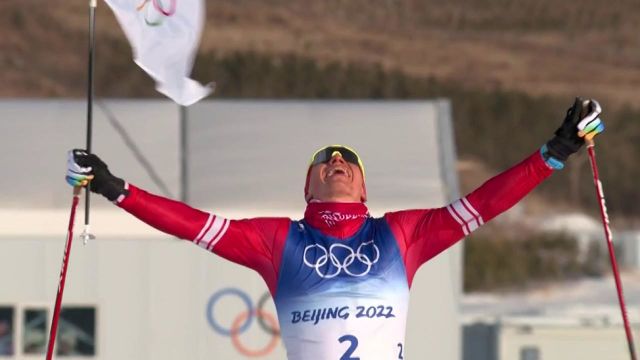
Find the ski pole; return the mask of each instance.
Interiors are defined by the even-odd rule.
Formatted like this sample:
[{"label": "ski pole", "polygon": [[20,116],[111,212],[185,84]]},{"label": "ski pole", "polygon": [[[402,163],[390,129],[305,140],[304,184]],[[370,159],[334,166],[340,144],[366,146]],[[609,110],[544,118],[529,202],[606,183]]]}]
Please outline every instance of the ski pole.
[{"label": "ski pole", "polygon": [[[89,0],[89,43],[88,66],[87,100],[87,119],[86,142],[86,151],[91,154],[92,148],[93,108],[94,88],[93,75],[94,71],[95,37],[95,12],[97,5],[97,0]],[[88,240],[92,240],[96,238],[90,231],[90,191],[86,191],[85,198],[85,216],[84,229],[80,236],[86,246]]]},{"label": "ski pole", "polygon": [[61,304],[65,283],[73,235],[73,228],[77,206],[79,201],[79,197],[82,187],[77,186],[73,190],[73,198],[72,202],[67,235],[59,281],[59,285],[55,303],[47,351],[46,360],[50,360],[52,359],[55,340],[57,333]]},{"label": "ski pole", "polygon": [[599,176],[595,155],[595,144],[593,140],[587,140],[587,147],[597,196],[606,240],[617,291],[618,298],[625,329],[630,356],[631,360],[637,360],[634,343],[633,335],[629,323],[623,292],[613,244],[609,218],[607,211],[602,185]]}]

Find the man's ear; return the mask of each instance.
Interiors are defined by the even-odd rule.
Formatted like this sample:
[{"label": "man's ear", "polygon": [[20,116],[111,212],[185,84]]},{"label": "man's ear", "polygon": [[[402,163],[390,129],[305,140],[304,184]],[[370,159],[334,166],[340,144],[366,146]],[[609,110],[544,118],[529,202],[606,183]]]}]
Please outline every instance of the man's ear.
[{"label": "man's ear", "polygon": [[304,189],[304,193],[305,201],[308,203],[312,197],[309,193],[310,180],[311,168],[312,167],[309,167],[307,172]]}]

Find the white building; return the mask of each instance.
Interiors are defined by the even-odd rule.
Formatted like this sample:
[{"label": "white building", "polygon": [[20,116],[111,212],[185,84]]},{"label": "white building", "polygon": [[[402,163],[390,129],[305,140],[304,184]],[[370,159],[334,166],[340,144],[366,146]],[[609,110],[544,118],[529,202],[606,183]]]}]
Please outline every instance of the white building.
[{"label": "white building", "polygon": [[[446,101],[383,102],[351,101],[316,102],[300,101],[213,101],[200,103],[187,110],[187,123],[180,123],[180,109],[166,101],[121,101],[111,101],[96,107],[94,149],[109,165],[112,172],[150,191],[162,194],[161,185],[155,184],[107,118],[105,110],[112,112],[133,139],[172,197],[185,193],[190,204],[232,218],[267,215],[301,217],[304,209],[303,187],[308,159],[313,150],[329,143],[347,143],[359,150],[367,168],[368,205],[374,216],[393,209],[441,206],[458,196],[449,105]],[[98,239],[85,246],[76,238],[71,252],[58,344],[61,359],[236,359],[259,353],[263,359],[285,359],[284,351],[269,319],[253,319],[246,331],[233,342],[225,331],[247,308],[244,295],[252,307],[264,302],[265,313],[276,315],[270,300],[264,297],[266,287],[255,273],[223,261],[191,244],[173,239],[147,227],[96,195],[92,199],[91,225]],[[57,287],[72,190],[63,181],[67,149],[84,146],[85,103],[81,101],[47,100],[0,100],[0,150],[4,155],[0,163],[5,175],[0,178],[0,219],[0,359],[41,359]],[[405,353],[409,359],[459,360],[461,344],[458,309],[461,285],[460,249],[458,245],[424,266],[414,279]],[[75,232],[82,231],[83,210],[79,210]],[[189,167],[181,168],[183,154]],[[181,144],[181,134],[189,140]]]},{"label": "white building", "polygon": [[[619,322],[612,323],[610,317],[595,315],[580,317],[518,316],[508,316],[484,321],[477,319],[469,323],[464,324],[463,337],[465,346],[463,359],[468,360],[564,360],[568,359],[595,360],[607,359],[614,360],[621,360],[628,359],[629,355],[624,330]],[[633,327],[636,334],[640,331],[640,322]]]},{"label": "white building", "polygon": [[[614,282],[610,275],[600,279],[588,279],[575,282],[559,284],[523,293],[505,294],[501,296],[490,294],[468,294],[463,297],[462,305],[463,313],[463,360],[564,360],[568,359],[593,360],[605,359],[612,360],[624,360],[629,359],[626,337]],[[640,342],[640,276],[628,273],[622,278],[629,318],[634,333],[636,345]]]}]

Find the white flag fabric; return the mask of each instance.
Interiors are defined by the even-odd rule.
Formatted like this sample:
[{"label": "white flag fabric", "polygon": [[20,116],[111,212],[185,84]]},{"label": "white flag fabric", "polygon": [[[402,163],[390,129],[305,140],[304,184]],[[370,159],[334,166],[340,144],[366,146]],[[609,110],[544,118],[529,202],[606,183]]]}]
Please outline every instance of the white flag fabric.
[{"label": "white flag fabric", "polygon": [[132,46],[135,62],[156,81],[156,90],[170,98],[180,105],[188,106],[207,96],[212,90],[212,86],[204,86],[189,77],[191,72],[195,56],[200,39],[205,17],[203,0],[104,0],[111,8]]}]

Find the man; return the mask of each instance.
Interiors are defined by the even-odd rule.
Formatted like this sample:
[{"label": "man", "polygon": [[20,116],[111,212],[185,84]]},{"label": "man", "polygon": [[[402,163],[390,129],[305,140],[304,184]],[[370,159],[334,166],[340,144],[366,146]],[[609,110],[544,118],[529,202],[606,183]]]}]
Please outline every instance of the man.
[{"label": "man", "polygon": [[307,205],[303,220],[296,221],[286,218],[262,218],[231,220],[192,208],[185,204],[150,194],[112,175],[105,164],[95,155],[79,150],[70,151],[67,181],[74,186],[87,186],[145,222],[162,231],[193,242],[197,245],[229,260],[256,270],[264,279],[275,301],[282,335],[289,359],[347,360],[352,359],[402,359],[410,287],[414,276],[420,266],[517,202],[552,173],[554,169],[561,169],[568,157],[605,128],[598,117],[600,109],[596,101],[577,98],[554,137],[522,162],[493,178],[472,193],[442,208],[391,212],[380,218],[371,218],[365,205],[367,198],[364,166],[355,151],[345,146],[335,145],[322,148],[314,154],[308,169],[305,190]]}]

